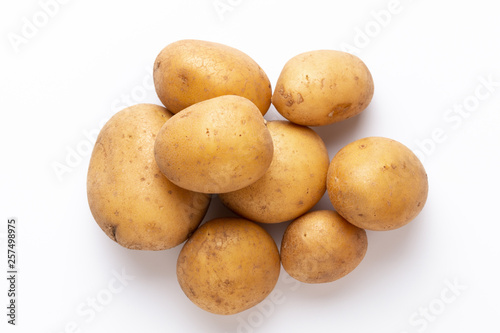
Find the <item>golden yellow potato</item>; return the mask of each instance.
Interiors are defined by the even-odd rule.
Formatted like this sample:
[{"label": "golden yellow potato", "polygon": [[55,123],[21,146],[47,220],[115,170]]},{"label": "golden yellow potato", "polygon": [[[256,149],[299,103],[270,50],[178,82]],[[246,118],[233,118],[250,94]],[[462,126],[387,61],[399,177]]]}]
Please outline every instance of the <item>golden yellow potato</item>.
[{"label": "golden yellow potato", "polygon": [[340,150],[332,160],[328,170],[327,187],[329,197],[336,211],[351,223],[361,228],[372,230],[391,230],[404,226],[417,216],[423,208],[427,198],[428,190],[428,181],[426,172],[422,164],[412,151],[402,144],[394,140],[381,137],[369,137],[352,142]]},{"label": "golden yellow potato", "polygon": [[265,124],[264,119],[256,106],[246,98],[233,95],[228,95],[215,98],[195,104],[174,115],[159,131],[155,144],[155,158],[160,169],[169,180],[181,187],[198,192],[209,193],[222,193],[237,190],[253,183],[263,176],[271,163],[273,152],[273,145],[271,136]]},{"label": "golden yellow potato", "polygon": [[158,96],[161,101],[171,112],[176,113],[189,106],[205,100],[224,95],[239,95],[252,101],[259,109],[263,115],[268,111],[271,101],[271,85],[267,76],[260,66],[248,55],[236,49],[222,44],[198,40],[181,40],[168,45],[160,52],[155,61],[153,74],[155,87]]},{"label": "golden yellow potato", "polygon": [[349,223],[336,212],[327,210],[308,212],[295,220],[287,227],[282,240],[280,253],[283,266],[289,275],[302,282],[309,283],[324,283],[334,281],[346,275],[356,268],[364,257],[367,249],[367,238],[365,230],[357,227]]},{"label": "golden yellow potato", "polygon": [[172,116],[164,107],[150,104],[139,104],[125,109],[114,115],[102,129],[97,139],[90,161],[87,180],[87,190],[89,206],[94,218],[103,231],[113,240],[127,248],[145,250],[161,250],[171,248],[185,241],[190,233],[198,226],[205,214],[211,198],[205,194],[195,193],[181,188],[168,181],[161,173],[155,162],[153,149],[155,138],[162,125]]},{"label": "golden yellow potato", "polygon": [[262,301],[273,289],[278,279],[280,271],[280,259],[278,249],[273,239],[263,228],[252,222],[241,218],[217,218],[202,225],[184,245],[179,255],[177,263],[177,275],[178,281],[183,291],[192,302],[201,308],[212,313],[225,315],[237,313],[248,309]]},{"label": "golden yellow potato", "polygon": [[330,50],[318,50],[297,55],[286,63],[278,79],[272,98],[272,102],[280,114],[289,120],[300,125],[313,126],[325,125],[341,121],[354,116],[363,111],[371,101],[374,91],[374,83],[370,72],[364,63],[357,57],[345,52]]},{"label": "golden yellow potato", "polygon": [[293,219],[303,214],[313,207],[322,197],[326,189],[326,177],[330,160],[324,143],[320,136],[310,128],[294,124],[287,121],[271,121],[266,124],[272,136],[274,151],[274,155],[270,166],[264,176],[254,183],[242,189],[218,195],[222,202],[229,208],[238,214],[253,221],[265,223],[277,223]]}]

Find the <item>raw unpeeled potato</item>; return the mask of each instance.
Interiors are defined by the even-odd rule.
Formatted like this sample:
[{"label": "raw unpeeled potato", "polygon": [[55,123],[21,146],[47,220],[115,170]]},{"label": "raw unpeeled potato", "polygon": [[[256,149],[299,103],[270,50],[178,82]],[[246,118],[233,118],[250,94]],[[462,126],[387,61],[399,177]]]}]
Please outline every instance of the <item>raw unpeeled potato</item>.
[{"label": "raw unpeeled potato", "polygon": [[158,96],[162,102],[171,112],[176,113],[189,106],[205,100],[224,95],[237,95],[247,98],[255,104],[263,115],[268,111],[271,101],[271,85],[267,76],[260,66],[248,55],[234,48],[219,43],[197,40],[181,40],[168,45],[160,52],[155,61],[153,74],[155,87]]},{"label": "raw unpeeled potato", "polygon": [[238,190],[253,183],[263,176],[272,161],[273,151],[272,139],[261,113],[255,105],[247,99],[239,96],[229,95],[215,98],[195,104],[178,113],[165,123],[158,134],[155,144],[155,156],[157,164],[164,175],[171,181],[181,187],[194,191],[206,193],[221,193]]},{"label": "raw unpeeled potato", "polygon": [[366,231],[349,223],[336,212],[327,210],[321,210],[305,214],[292,222],[285,231],[281,245],[281,258],[284,269],[294,278],[302,282],[311,283],[324,283],[334,281],[346,275],[356,268],[364,257],[367,249],[367,238]]},{"label": "raw unpeeled potato", "polygon": [[[313,51],[297,55],[286,63],[280,75],[273,95],[268,77],[255,61],[241,51],[221,44],[196,40],[181,40],[167,46],[157,55],[153,70],[154,84],[158,96],[166,108],[150,104],[139,104],[123,110],[112,117],[99,134],[90,161],[87,183],[88,203],[96,222],[110,238],[126,248],[146,250],[165,250],[187,241],[179,254],[176,271],[178,281],[185,295],[200,308],[215,314],[230,315],[249,309],[264,300],[276,285],[280,271],[280,254],[272,237],[255,222],[274,223],[295,219],[286,229],[281,244],[281,260],[284,268],[293,278],[306,283],[322,283],[334,281],[348,274],[360,264],[367,250],[367,236],[364,229],[391,230],[405,225],[419,214],[426,202],[428,189],[427,176],[421,163],[409,149],[394,140],[376,137],[362,139],[345,146],[330,162],[327,149],[321,137],[307,126],[320,126],[345,120],[362,112],[371,101],[375,87],[370,71],[358,57],[344,52],[328,50]],[[208,208],[211,196],[203,193],[217,193],[225,205],[244,218],[216,218],[198,227]],[[309,211],[323,196],[325,188],[336,211]],[[263,117],[270,105],[271,99],[278,112],[290,121],[266,122]]]},{"label": "raw unpeeled potato", "polygon": [[197,229],[181,250],[177,263],[177,278],[182,289],[189,299],[202,309],[213,313],[226,315],[241,312],[261,302],[273,289],[278,279],[280,271],[280,259],[278,249],[273,239],[263,228],[252,222],[239,218],[219,218],[207,222]]},{"label": "raw unpeeled potato", "polygon": [[265,174],[256,182],[239,190],[218,195],[222,202],[236,213],[253,221],[264,223],[277,223],[293,219],[305,213],[319,201],[325,192],[326,188],[326,177],[330,160],[325,144],[319,135],[310,128],[294,124],[287,121],[271,121],[267,123],[267,127],[272,136],[274,151],[272,162]]},{"label": "raw unpeeled potato", "polygon": [[394,140],[381,137],[369,137],[352,142],[340,150],[332,160],[328,170],[327,187],[329,197],[336,211],[351,223],[361,228],[373,230],[391,230],[404,226],[417,216],[424,207],[428,192],[428,181],[426,172],[422,164],[412,151],[402,144]]},{"label": "raw unpeeled potato", "polygon": [[370,72],[366,66],[358,57],[345,52],[330,50],[319,50],[308,52],[295,56],[286,63],[278,79],[272,98],[272,102],[280,114],[290,121],[301,125],[312,126],[325,125],[341,121],[354,116],[363,111],[371,101],[374,91],[374,83]]},{"label": "raw unpeeled potato", "polygon": [[114,115],[103,127],[97,139],[90,161],[87,180],[87,192],[90,209],[97,223],[110,238],[126,248],[144,250],[164,250],[175,246],[185,241],[202,220],[208,208],[210,197],[204,194],[192,192],[178,187],[164,177],[155,162],[153,149],[156,136],[161,127],[172,115],[163,107],[150,104],[139,104],[125,109]]}]

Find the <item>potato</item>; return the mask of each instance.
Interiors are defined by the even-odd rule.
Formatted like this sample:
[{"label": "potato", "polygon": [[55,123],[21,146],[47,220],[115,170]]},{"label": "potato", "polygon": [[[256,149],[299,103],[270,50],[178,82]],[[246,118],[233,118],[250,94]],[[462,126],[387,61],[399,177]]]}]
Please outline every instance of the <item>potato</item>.
[{"label": "potato", "polygon": [[364,257],[367,249],[367,238],[366,231],[349,223],[336,212],[327,210],[308,212],[295,220],[287,227],[282,240],[280,253],[283,266],[289,275],[302,282],[309,283],[324,283],[334,281],[346,275],[356,268]]},{"label": "potato", "polygon": [[370,72],[364,63],[357,57],[345,52],[330,50],[318,50],[300,54],[289,60],[285,65],[278,79],[272,99],[273,104],[281,115],[292,122],[303,125],[312,126],[325,125],[341,121],[354,116],[363,111],[371,101],[374,91],[374,83]]},{"label": "potato", "polygon": [[215,98],[195,104],[178,113],[165,123],[158,134],[155,144],[155,158],[160,169],[169,180],[181,187],[198,192],[209,193],[222,193],[236,190],[249,185],[263,176],[272,161],[273,151],[273,145],[271,135],[266,127],[264,119],[256,106],[246,98],[233,95],[228,95]]},{"label": "potato", "polygon": [[155,61],[153,74],[155,89],[160,100],[171,112],[176,113],[189,106],[205,100],[224,95],[238,95],[249,99],[257,106],[263,115],[268,111],[271,101],[271,84],[266,74],[254,60],[244,53],[231,47],[221,44],[206,41],[194,40],[181,40],[168,45],[160,52]]},{"label": "potato", "polygon": [[202,225],[184,245],[179,255],[177,263],[177,276],[179,284],[186,295],[191,301],[201,308],[212,313],[225,315],[237,313],[248,309],[262,301],[272,291],[276,284],[280,273],[280,261],[278,249],[273,239],[263,228],[252,222],[241,218],[217,218]]},{"label": "potato", "polygon": [[428,190],[428,181],[426,172],[422,164],[411,150],[397,141],[381,137],[369,137],[352,142],[340,150],[332,160],[328,170],[327,187],[329,197],[336,211],[351,223],[361,228],[372,230],[391,230],[404,226],[417,216],[423,208],[427,198]]},{"label": "potato", "polygon": [[211,198],[204,194],[196,193],[180,188],[169,181],[162,175],[155,162],[153,149],[156,134],[171,115],[164,107],[148,104],[139,104],[125,109],[114,115],[101,130],[93,150],[88,171],[87,190],[89,206],[95,220],[102,229],[110,238],[126,248],[144,250],[161,250],[171,248],[185,241],[190,233],[198,226],[204,216]]},{"label": "potato", "polygon": [[291,123],[287,121],[271,121],[266,124],[272,136],[274,151],[273,159],[269,168],[262,178],[243,189],[218,195],[222,202],[229,208],[238,214],[253,221],[265,223],[277,223],[293,219],[308,211],[321,199],[326,189],[326,177],[330,160],[324,143],[317,133],[309,128]]}]

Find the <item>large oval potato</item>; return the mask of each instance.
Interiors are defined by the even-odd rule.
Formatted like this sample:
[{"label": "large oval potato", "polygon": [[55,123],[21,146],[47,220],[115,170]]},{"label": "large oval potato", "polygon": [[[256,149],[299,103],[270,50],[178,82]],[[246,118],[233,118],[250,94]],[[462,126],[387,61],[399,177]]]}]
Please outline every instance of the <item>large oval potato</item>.
[{"label": "large oval potato", "polygon": [[345,52],[330,50],[319,50],[308,52],[295,56],[286,63],[278,79],[272,99],[273,104],[281,115],[295,123],[308,126],[316,126],[325,125],[341,121],[354,116],[363,111],[371,101],[374,91],[374,83],[370,72],[364,63],[356,56]]},{"label": "large oval potato", "polygon": [[336,211],[351,223],[361,228],[372,230],[391,230],[404,226],[417,216],[423,208],[427,198],[428,190],[428,181],[426,172],[422,164],[412,151],[402,144],[394,140],[381,137],[368,137],[353,142],[347,145],[338,152],[332,160],[328,170],[327,187],[329,197]]},{"label": "large oval potato", "polygon": [[367,236],[364,230],[349,223],[336,212],[327,210],[308,212],[295,220],[287,227],[282,240],[280,253],[283,266],[289,275],[302,282],[309,283],[325,283],[334,281],[346,275],[356,268],[364,257],[367,249]]},{"label": "large oval potato", "polygon": [[161,101],[171,112],[176,113],[189,106],[205,100],[224,95],[238,95],[249,99],[257,106],[263,115],[268,111],[271,101],[271,85],[267,76],[260,66],[248,55],[234,48],[222,44],[198,40],[182,40],[170,44],[161,51],[155,60],[153,76],[156,92]]},{"label": "large oval potato", "polygon": [[263,176],[272,161],[273,151],[273,145],[271,136],[266,126],[264,119],[256,106],[246,98],[233,95],[228,95],[215,98],[195,104],[178,113],[165,123],[158,134],[155,144],[155,158],[160,169],[167,178],[179,186],[194,191],[206,193],[222,193],[237,190],[253,183]]},{"label": "large oval potato", "polygon": [[189,299],[202,309],[213,313],[226,315],[241,312],[257,304],[266,298],[276,285],[280,271],[280,259],[278,249],[273,239],[263,228],[252,222],[241,218],[219,218],[207,222],[197,229],[183,247],[179,255],[177,263],[177,278],[182,289]]},{"label": "large oval potato", "polygon": [[254,183],[237,191],[221,194],[219,196],[222,202],[233,211],[253,221],[264,223],[277,223],[293,219],[303,214],[313,207],[322,197],[326,189],[326,178],[330,160],[324,143],[320,136],[310,128],[294,124],[287,121],[271,121],[266,124],[273,139],[274,153],[272,161],[264,176]]},{"label": "large oval potato", "polygon": [[87,180],[87,192],[90,209],[96,222],[109,237],[126,248],[145,250],[161,250],[171,248],[185,241],[190,233],[198,226],[205,214],[211,198],[205,194],[188,191],[173,184],[162,175],[154,159],[154,146],[155,138],[162,125],[172,116],[164,107],[150,104],[139,104],[125,109],[114,115],[103,127],[97,139],[90,161]]}]

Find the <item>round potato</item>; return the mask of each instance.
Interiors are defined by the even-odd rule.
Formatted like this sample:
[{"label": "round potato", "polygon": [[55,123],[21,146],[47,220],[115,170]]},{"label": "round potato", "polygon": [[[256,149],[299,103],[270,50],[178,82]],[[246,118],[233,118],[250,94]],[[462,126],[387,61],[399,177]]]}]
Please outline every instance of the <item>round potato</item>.
[{"label": "round potato", "polygon": [[325,125],[341,121],[354,116],[363,111],[371,101],[374,91],[374,83],[370,72],[364,63],[357,57],[345,52],[330,50],[317,50],[295,56],[286,63],[278,79],[274,93],[272,97],[272,102],[280,114],[289,120],[300,125],[315,126]]},{"label": "round potato", "polygon": [[178,281],[183,291],[191,301],[201,308],[212,313],[225,315],[237,313],[246,310],[264,300],[276,285],[280,271],[280,261],[278,249],[273,239],[263,228],[252,222],[239,218],[218,218],[205,223],[200,227],[184,245],[179,255],[177,263],[177,275]]},{"label": "round potato", "polygon": [[178,245],[187,239],[188,235],[199,225],[207,210],[211,198],[204,194],[192,192],[181,188],[168,181],[161,173],[154,159],[154,145],[155,137],[161,127],[172,115],[163,107],[150,104],[139,104],[125,109],[114,115],[103,127],[97,139],[90,161],[87,180],[87,190],[89,206],[95,220],[102,229],[110,238],[126,248],[144,250],[164,250]]},{"label": "round potato", "polygon": [[367,249],[367,238],[366,231],[349,223],[336,212],[327,210],[309,212],[295,220],[287,227],[282,240],[280,253],[283,266],[289,275],[302,282],[309,283],[325,283],[334,281],[346,275],[356,268],[364,257]]},{"label": "round potato", "polygon": [[206,193],[222,193],[237,190],[253,183],[263,176],[272,161],[273,151],[273,145],[271,136],[266,126],[264,119],[256,106],[246,98],[233,95],[228,95],[215,98],[195,104],[174,115],[159,131],[155,144],[155,158],[160,169],[167,178],[179,186],[194,191]]},{"label": "round potato", "polygon": [[324,143],[317,133],[310,128],[294,124],[287,121],[271,121],[267,123],[267,127],[271,134],[274,148],[274,155],[270,166],[262,178],[243,189],[218,195],[222,202],[229,208],[238,214],[253,221],[264,223],[277,223],[293,219],[303,214],[313,207],[322,197],[326,189],[326,178],[330,160]]},{"label": "round potato", "polygon": [[332,160],[328,170],[327,187],[329,197],[336,211],[351,223],[361,228],[372,230],[391,230],[404,226],[417,216],[423,208],[427,198],[428,190],[428,181],[426,172],[422,164],[412,151],[402,144],[394,140],[381,137],[369,137],[352,142],[340,150]]},{"label": "round potato", "polygon": [[263,115],[268,111],[271,101],[271,84],[266,74],[254,60],[244,53],[231,47],[221,44],[206,41],[194,40],[181,40],[168,45],[160,52],[155,61],[153,74],[155,89],[160,100],[171,112],[176,113],[189,106],[205,100],[224,95],[237,95],[247,98],[255,104]]}]

